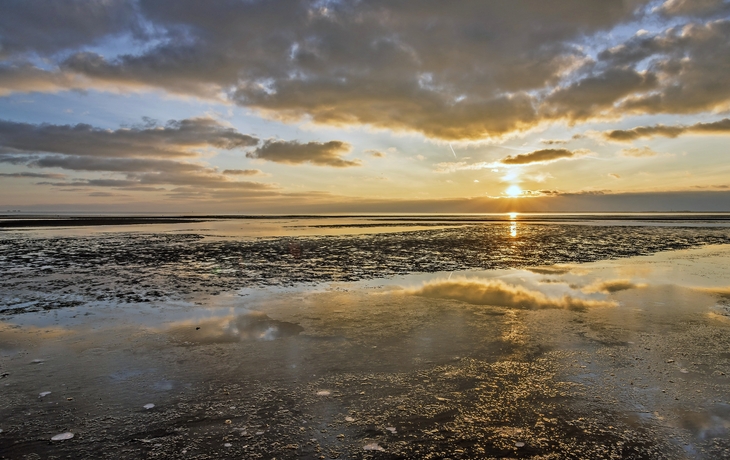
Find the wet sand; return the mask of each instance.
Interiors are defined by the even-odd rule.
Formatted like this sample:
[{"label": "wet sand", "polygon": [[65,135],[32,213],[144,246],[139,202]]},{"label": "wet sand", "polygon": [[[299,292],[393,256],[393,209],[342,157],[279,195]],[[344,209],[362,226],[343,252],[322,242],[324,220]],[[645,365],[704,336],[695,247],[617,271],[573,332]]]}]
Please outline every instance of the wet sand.
[{"label": "wet sand", "polygon": [[[0,281],[3,305],[0,326],[0,458],[238,458],[730,458],[730,246],[726,229],[523,226],[513,238],[511,223],[485,227],[449,228],[390,234],[242,240],[184,234],[125,233],[66,237],[12,235],[2,240],[0,265],[9,276]],[[72,439],[52,441],[54,435],[71,432]]]}]

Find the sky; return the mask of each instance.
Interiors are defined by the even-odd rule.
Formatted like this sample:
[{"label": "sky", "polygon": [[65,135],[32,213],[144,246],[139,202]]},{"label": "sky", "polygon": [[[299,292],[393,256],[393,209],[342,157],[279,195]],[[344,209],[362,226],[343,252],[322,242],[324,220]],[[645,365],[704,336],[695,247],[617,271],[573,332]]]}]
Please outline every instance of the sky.
[{"label": "sky", "polygon": [[0,211],[70,212],[290,214],[298,213],[730,211],[730,77],[730,1],[714,0],[210,0],[0,0]]}]

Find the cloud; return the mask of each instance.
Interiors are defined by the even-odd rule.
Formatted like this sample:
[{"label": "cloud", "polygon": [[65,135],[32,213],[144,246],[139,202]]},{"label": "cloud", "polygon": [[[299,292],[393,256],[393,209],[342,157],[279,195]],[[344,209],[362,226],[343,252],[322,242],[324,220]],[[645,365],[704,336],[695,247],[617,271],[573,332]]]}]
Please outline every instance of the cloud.
[{"label": "cloud", "polygon": [[578,298],[565,295],[561,297],[550,297],[539,291],[533,291],[521,286],[507,284],[500,280],[482,280],[462,278],[449,280],[437,280],[428,282],[419,288],[407,290],[409,294],[430,298],[443,299],[452,299],[476,305],[488,305],[527,309],[536,309],[553,308],[579,310],[595,307],[603,307],[616,306],[615,302]]},{"label": "cloud", "polygon": [[542,144],[549,145],[564,145],[571,141],[568,140],[542,140],[540,141]]},{"label": "cloud", "polygon": [[86,1],[70,0],[40,0],[32,3],[26,2],[10,2],[3,5],[3,14],[0,18],[0,57],[18,53],[30,52],[48,55],[61,51],[97,43],[103,38],[125,33],[132,33],[142,39],[142,30],[138,22],[134,3],[124,0]]},{"label": "cloud", "polygon": [[377,150],[368,149],[370,150],[365,150],[365,153],[367,153],[371,156],[375,158],[383,158],[387,155],[385,153]]},{"label": "cloud", "polygon": [[646,284],[637,284],[627,279],[615,279],[617,280],[598,281],[581,289],[584,293],[604,293],[606,294],[618,292],[626,290],[642,288],[646,287]]},{"label": "cloud", "polygon": [[92,192],[88,194],[88,196],[93,197],[120,197],[129,196],[125,194],[121,194],[106,192]]},{"label": "cloud", "polygon": [[642,126],[626,130],[617,130],[607,131],[603,133],[603,137],[608,140],[626,142],[641,138],[649,138],[659,136],[674,138],[684,134],[705,134],[709,135],[722,134],[730,134],[730,118],[725,118],[716,122],[704,123],[698,123],[691,125],[684,125],[668,126],[664,125]]},{"label": "cloud", "polygon": [[[526,0],[463,3],[457,6],[417,0],[389,1],[268,0],[239,2],[178,0],[85,2],[61,0],[42,2],[43,7],[15,1],[4,7],[0,25],[0,93],[73,90],[132,91],[164,90],[168,93],[234,103],[286,123],[302,121],[338,126],[369,125],[378,128],[422,133],[425,137],[447,140],[479,140],[500,137],[557,121],[575,123],[616,118],[634,114],[683,114],[730,110],[730,37],[729,2],[718,0],[669,0],[650,10],[650,0],[602,1],[556,0],[548,3]],[[643,32],[605,49],[596,49],[612,29],[630,26],[639,18],[660,32]],[[110,43],[134,46],[102,46]]]},{"label": "cloud", "polygon": [[165,126],[121,128],[116,130],[100,129],[87,124],[68,125],[32,124],[0,120],[0,155],[12,153],[54,153],[79,156],[109,157],[190,157],[198,155],[197,149],[208,148],[216,148],[228,150],[250,147],[259,143],[257,138],[241,133],[211,118],[195,118],[177,121],[170,121]]},{"label": "cloud", "polygon": [[27,166],[41,168],[59,168],[77,171],[97,171],[116,172],[135,173],[165,171],[170,172],[202,172],[210,169],[200,165],[186,162],[157,159],[131,158],[100,158],[71,155],[46,155],[39,157],[30,155],[25,157]]},{"label": "cloud", "polygon": [[725,0],[666,0],[657,10],[666,16],[707,16],[730,11],[730,4]]},{"label": "cloud", "polygon": [[606,50],[598,55],[602,65],[620,68],[646,66],[648,72],[656,75],[657,83],[654,88],[640,91],[616,102],[614,111],[618,114],[687,114],[708,111],[720,112],[730,108],[730,83],[725,77],[730,70],[730,20],[725,18],[704,23],[693,22],[668,28],[660,34],[635,36],[622,45]]},{"label": "cloud", "polygon": [[[91,88],[128,91],[161,89],[170,93],[230,101],[282,120],[304,120],[333,125],[363,124],[388,129],[420,132],[429,137],[444,139],[481,139],[529,129],[547,118],[538,111],[543,93],[555,87],[590,57],[578,46],[588,37],[603,33],[637,16],[648,0],[628,0],[620,2],[588,2],[577,0],[557,0],[546,4],[529,0],[506,2],[468,2],[455,6],[417,0],[360,2],[356,1],[280,0],[236,2],[210,1],[203,4],[189,0],[81,2],[65,0],[32,8],[18,1],[3,9],[2,48],[7,61],[0,68],[0,86],[6,93]],[[117,52],[99,49],[101,43],[134,42],[134,47]],[[578,97],[590,106],[605,107],[606,95],[595,105],[588,95]],[[555,110],[561,103],[577,114],[585,112],[556,97]],[[575,98],[576,89],[570,89],[566,100]],[[42,67],[33,56],[44,57]]]},{"label": "cloud", "polygon": [[246,157],[293,165],[297,164],[310,163],[318,166],[345,167],[361,166],[360,160],[346,160],[341,157],[351,150],[351,145],[345,142],[339,141],[301,143],[297,141],[267,140],[258,148],[247,153]]},{"label": "cloud", "polygon": [[499,161],[502,165],[521,165],[535,163],[544,163],[556,161],[564,159],[570,159],[585,155],[590,152],[583,150],[577,150],[573,151],[565,149],[543,149],[528,153],[508,156]]},{"label": "cloud", "polygon": [[[225,191],[235,193],[237,197],[266,196],[280,196],[282,192],[277,185],[258,182],[238,180],[238,177],[265,176],[259,169],[219,171],[215,168],[194,161],[211,149],[242,150],[258,145],[258,139],[242,133],[211,118],[193,118],[177,121],[170,121],[162,127],[152,120],[144,119],[143,125],[113,130],[103,129],[84,124],[70,125],[34,124],[0,121],[0,163],[21,164],[31,168],[59,168],[71,171],[110,173],[114,175],[70,180],[62,182],[43,181],[36,184],[67,190],[80,187],[90,187],[171,193],[167,187],[195,187],[195,197],[209,197]],[[9,173],[2,177],[27,177],[49,179],[65,179],[64,174],[25,172],[21,173]]]},{"label": "cloud", "polygon": [[590,75],[566,86],[557,89],[542,102],[542,107],[545,114],[552,118],[563,118],[572,121],[584,121],[611,113],[616,102],[635,93],[653,90],[659,81],[653,72],[644,72],[628,68],[610,68],[595,75]]},{"label": "cloud", "polygon": [[659,154],[647,146],[644,147],[635,147],[625,148],[620,151],[620,154],[625,157],[633,157],[637,158],[644,157],[651,157]]},{"label": "cloud", "polygon": [[608,176],[614,179],[620,179],[621,177],[620,175],[613,173],[608,173]]},{"label": "cloud", "polygon": [[0,177],[23,178],[41,178],[58,179],[62,179],[66,177],[64,174],[52,173],[44,173],[22,172],[16,173],[0,173]]},{"label": "cloud", "polygon": [[257,176],[266,175],[261,170],[257,169],[247,169],[243,170],[237,169],[227,169],[223,171],[222,170],[222,174],[227,175],[232,175],[253,176]]}]

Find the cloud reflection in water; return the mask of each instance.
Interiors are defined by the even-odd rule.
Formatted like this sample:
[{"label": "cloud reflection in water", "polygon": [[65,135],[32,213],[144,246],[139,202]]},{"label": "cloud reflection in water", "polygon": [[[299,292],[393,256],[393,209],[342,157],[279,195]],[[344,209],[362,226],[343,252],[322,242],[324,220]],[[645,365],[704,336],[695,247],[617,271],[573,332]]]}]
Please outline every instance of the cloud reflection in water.
[{"label": "cloud reflection in water", "polygon": [[274,320],[270,318],[265,314],[260,312],[250,312],[243,315],[212,319],[200,322],[187,321],[173,325],[169,330],[169,334],[177,341],[188,344],[231,343],[252,340],[260,340],[269,341],[300,334],[304,329],[297,324]]},{"label": "cloud reflection in water", "polygon": [[613,301],[586,299],[565,294],[561,297],[551,297],[537,290],[533,290],[517,285],[511,285],[499,280],[486,280],[462,278],[446,280],[435,280],[427,282],[420,288],[406,290],[410,294],[430,298],[459,300],[470,304],[501,306],[526,309],[534,309],[553,308],[579,310],[594,307],[612,307],[618,305]]}]

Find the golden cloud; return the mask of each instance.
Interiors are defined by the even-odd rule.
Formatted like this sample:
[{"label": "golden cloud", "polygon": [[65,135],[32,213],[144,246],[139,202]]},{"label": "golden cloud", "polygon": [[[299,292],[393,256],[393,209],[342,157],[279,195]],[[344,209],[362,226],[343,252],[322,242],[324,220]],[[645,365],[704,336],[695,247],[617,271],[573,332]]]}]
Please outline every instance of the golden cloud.
[{"label": "golden cloud", "polygon": [[487,305],[526,309],[542,309],[549,308],[579,310],[596,307],[613,307],[617,303],[610,301],[578,298],[567,295],[560,297],[550,297],[542,292],[528,289],[522,286],[508,284],[500,280],[484,280],[462,278],[447,280],[436,280],[425,283],[422,287],[405,290],[409,294],[428,298],[457,300],[474,305]]}]

